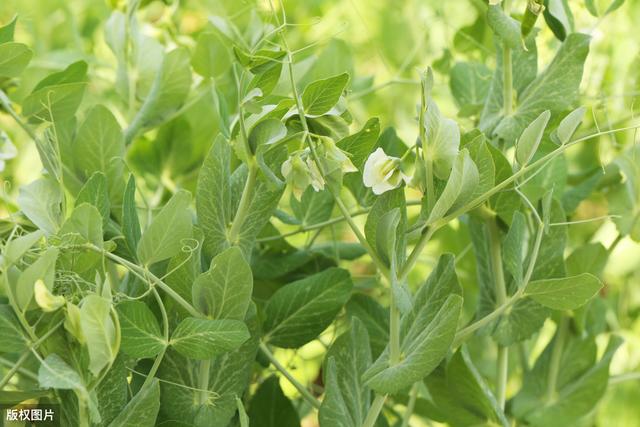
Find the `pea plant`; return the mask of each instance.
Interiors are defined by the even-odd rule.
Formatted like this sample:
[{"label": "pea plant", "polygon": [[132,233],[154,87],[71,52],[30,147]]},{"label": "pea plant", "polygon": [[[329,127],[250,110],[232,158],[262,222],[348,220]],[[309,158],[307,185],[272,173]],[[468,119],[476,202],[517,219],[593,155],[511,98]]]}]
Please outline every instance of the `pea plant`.
[{"label": "pea plant", "polygon": [[[383,127],[385,117],[355,120],[351,110],[364,79],[309,54],[314,46],[301,46],[284,9],[270,3],[243,13],[243,18],[212,16],[197,34],[183,34],[171,15],[179,13],[181,4],[166,6],[169,14],[152,25],[141,20],[149,1],[115,2],[103,27],[109,62],[81,59],[25,88],[20,85],[34,53],[14,37],[17,18],[0,28],[0,168],[8,168],[19,154],[9,135],[19,132],[35,145],[43,170],[38,179],[20,187],[15,198],[3,197],[0,270],[0,395],[8,407],[26,404],[55,404],[57,421],[63,426],[298,426],[347,427],[448,425],[455,426],[587,426],[609,383],[609,364],[624,340],[609,325],[602,274],[610,253],[623,238],[640,242],[640,153],[637,146],[621,144],[608,163],[568,176],[572,153],[604,136],[632,134],[637,125],[592,131],[579,127],[589,118],[578,94],[592,37],[575,30],[568,1],[538,0],[481,3],[481,22],[496,47],[487,61],[457,62],[447,77],[459,118],[446,117],[433,98],[443,79],[428,66],[416,72],[414,140],[404,142],[393,127]],[[588,241],[571,246],[567,234],[577,223],[613,221],[618,236],[610,246]],[[607,200],[602,216],[575,217],[578,206],[596,193]],[[618,0],[604,6],[587,0],[587,9],[601,19],[622,5]],[[555,38],[553,55],[543,61],[536,50],[541,38]]]}]

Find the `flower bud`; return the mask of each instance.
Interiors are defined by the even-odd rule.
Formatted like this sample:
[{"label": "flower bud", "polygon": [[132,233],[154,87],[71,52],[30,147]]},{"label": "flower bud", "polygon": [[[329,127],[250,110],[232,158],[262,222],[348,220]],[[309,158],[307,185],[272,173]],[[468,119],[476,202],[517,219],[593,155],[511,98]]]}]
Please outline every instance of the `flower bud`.
[{"label": "flower bud", "polygon": [[45,312],[51,312],[55,311],[65,304],[66,300],[63,296],[59,296],[53,295],[42,280],[38,279],[34,285],[34,294],[35,300],[38,306]]}]

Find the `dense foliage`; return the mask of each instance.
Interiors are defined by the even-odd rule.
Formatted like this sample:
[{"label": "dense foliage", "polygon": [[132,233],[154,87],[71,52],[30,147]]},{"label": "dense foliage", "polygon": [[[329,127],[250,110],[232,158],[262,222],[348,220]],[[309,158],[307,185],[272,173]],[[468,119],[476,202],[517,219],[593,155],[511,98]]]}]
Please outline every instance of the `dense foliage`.
[{"label": "dense foliage", "polygon": [[[640,231],[640,162],[633,108],[639,80],[622,72],[621,62],[634,69],[597,26],[627,22],[640,8],[639,2],[546,0],[476,1],[420,5],[404,2],[379,6],[381,49],[359,36],[322,38],[313,28],[337,23],[350,7],[367,29],[368,2],[311,2],[303,7],[277,3],[113,0],[106,4],[77,0],[79,15],[65,2],[10,4],[0,7],[0,73],[0,169],[3,179],[0,231],[0,404],[54,404],[63,426],[134,426],[347,427],[450,425],[540,426],[639,425],[640,413],[626,403],[640,400],[637,289]],[[448,35],[438,58],[429,57],[439,30]],[[597,97],[580,95],[599,68]],[[415,11],[421,35],[411,43],[412,24],[408,11]],[[375,55],[386,62],[388,81],[378,77]],[[603,92],[623,90],[614,109]],[[447,7],[471,22],[446,16]],[[616,65],[603,70],[597,61]]]}]

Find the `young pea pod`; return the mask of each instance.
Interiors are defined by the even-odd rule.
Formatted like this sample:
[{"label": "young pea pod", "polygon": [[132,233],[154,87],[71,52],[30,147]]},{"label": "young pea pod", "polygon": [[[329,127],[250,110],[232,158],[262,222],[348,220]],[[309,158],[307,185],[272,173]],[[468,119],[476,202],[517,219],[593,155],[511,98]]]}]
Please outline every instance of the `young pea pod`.
[{"label": "young pea pod", "polygon": [[527,37],[534,27],[538,17],[544,10],[545,8],[542,0],[529,0],[523,17],[521,23],[521,35],[523,39]]}]

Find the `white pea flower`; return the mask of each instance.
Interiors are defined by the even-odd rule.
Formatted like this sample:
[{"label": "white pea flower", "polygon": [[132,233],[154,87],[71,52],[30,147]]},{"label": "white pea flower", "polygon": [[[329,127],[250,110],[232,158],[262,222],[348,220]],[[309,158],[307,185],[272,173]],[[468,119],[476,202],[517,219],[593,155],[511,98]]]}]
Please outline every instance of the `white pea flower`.
[{"label": "white pea flower", "polygon": [[34,294],[35,300],[38,306],[45,312],[51,312],[55,311],[64,305],[66,301],[63,296],[57,296],[52,294],[42,280],[38,279],[34,285]]},{"label": "white pea flower", "polygon": [[374,194],[379,195],[385,192],[396,188],[401,185],[402,181],[407,179],[401,171],[400,167],[401,159],[387,155],[382,148],[379,148],[371,154],[370,154],[364,166],[363,181],[365,186],[372,188]]}]

